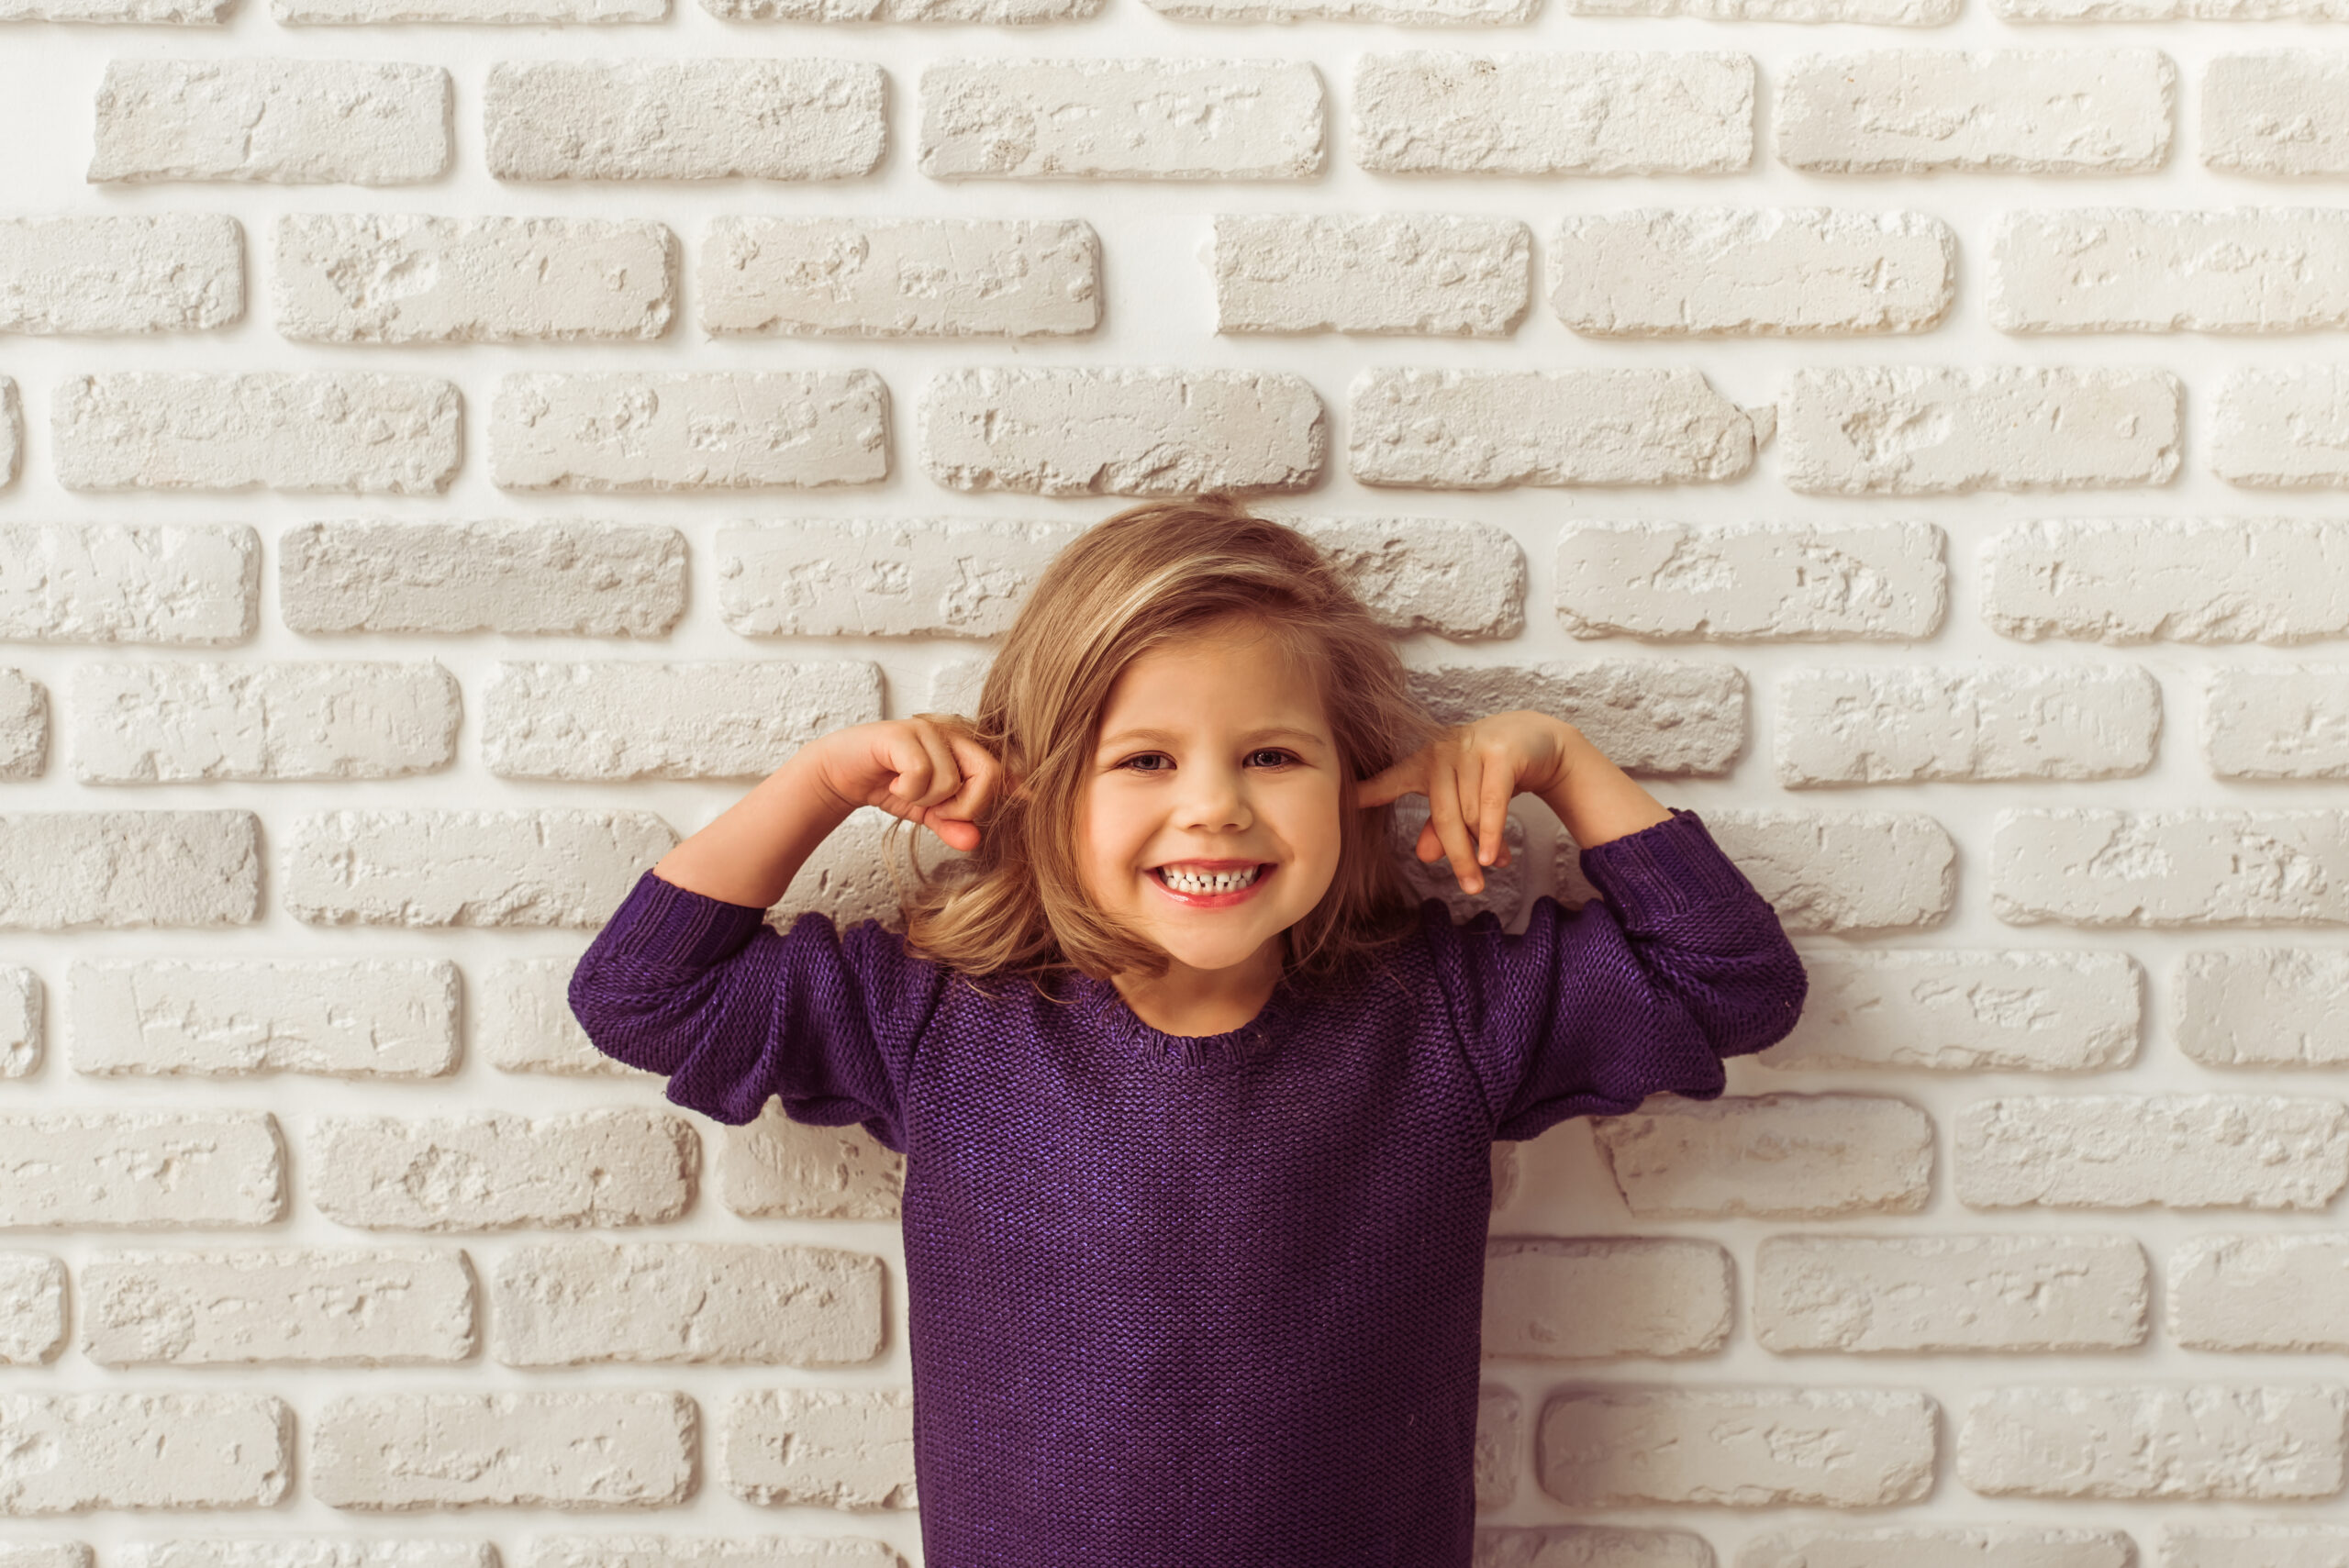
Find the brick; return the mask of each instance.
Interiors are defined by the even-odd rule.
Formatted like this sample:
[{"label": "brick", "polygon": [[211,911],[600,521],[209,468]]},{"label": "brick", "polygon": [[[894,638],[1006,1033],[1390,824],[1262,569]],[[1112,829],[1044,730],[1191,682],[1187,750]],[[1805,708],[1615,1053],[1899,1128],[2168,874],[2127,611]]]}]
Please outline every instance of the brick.
[{"label": "brick", "polygon": [[491,773],[507,778],[625,781],[646,778],[761,778],[775,770],[805,743],[834,729],[879,720],[883,713],[880,667],[863,661],[831,660],[800,662],[761,660],[660,663],[640,661],[566,664],[504,662],[495,666],[485,689],[481,743]]},{"label": "brick", "polygon": [[1820,1218],[1854,1213],[1914,1213],[1922,1210],[1931,1191],[1934,1128],[1925,1112],[1901,1099],[1871,1095],[1769,1095],[1657,1104],[1660,1108],[1591,1118],[1594,1137],[1629,1211],[1642,1218],[1727,1217]]},{"label": "brick", "polygon": [[574,957],[503,960],[490,964],[478,980],[473,1001],[477,1021],[473,1028],[473,1048],[496,1070],[507,1073],[609,1078],[642,1077],[643,1073],[595,1048],[568,1005],[568,986],[578,959]]},{"label": "brick", "polygon": [[0,1543],[0,1568],[93,1568],[95,1561],[92,1549],[87,1543],[61,1541],[20,1541]]},{"label": "brick", "polygon": [[720,1203],[728,1211],[747,1218],[896,1220],[900,1217],[906,1162],[903,1155],[883,1147],[860,1127],[818,1128],[790,1120],[777,1102],[770,1102],[756,1120],[745,1126],[721,1128],[717,1170]]},{"label": "brick", "polygon": [[1809,985],[1801,1016],[1790,1034],[1753,1059],[1769,1068],[1916,1069],[1955,1072],[2094,1072],[2128,1066],[2137,1059],[2141,1028],[2143,972],[2126,953],[2087,951],[1809,951],[1802,956]]},{"label": "brick", "polygon": [[495,1549],[487,1541],[420,1539],[366,1540],[292,1537],[269,1539],[197,1538],[126,1543],[117,1560],[128,1568],[498,1568]]},{"label": "brick", "polygon": [[437,378],[405,374],[267,372],[228,373],[114,373],[72,378],[58,385],[52,407],[53,456],[59,483],[74,490],[234,490],[256,486],[289,492],[333,491],[406,495],[436,494],[445,489],[459,464],[461,402],[455,385]]},{"label": "brick", "polygon": [[[973,518],[891,520],[811,517],[723,528],[716,535],[719,612],[727,627],[744,637],[865,636],[995,638],[1008,631],[1016,612],[1052,559],[1084,531],[1083,524]],[[880,717],[877,670],[872,689],[873,717]],[[852,668],[843,663],[801,666],[806,671]]]},{"label": "brick", "polygon": [[580,1228],[663,1223],[679,1218],[689,1201],[698,1162],[696,1136],[685,1118],[666,1110],[607,1109],[531,1118],[492,1112],[407,1120],[387,1117],[326,1116],[315,1117],[307,1148],[312,1201],[328,1218],[356,1229],[439,1231]]},{"label": "brick", "polygon": [[1507,372],[1374,368],[1360,373],[1349,388],[1349,463],[1353,478],[1365,484],[1453,489],[1491,489],[1522,485],[1664,484],[1734,479],[1750,470],[1759,438],[1753,416],[1718,393],[1696,370],[1597,369]]},{"label": "brick", "polygon": [[83,1353],[108,1367],[443,1364],[468,1360],[474,1351],[472,1272],[460,1252],[286,1247],[200,1251],[122,1251],[97,1254],[81,1269]]},{"label": "brick", "polygon": [[642,873],[676,844],[676,833],[657,817],[641,811],[549,808],[537,810],[394,809],[308,814],[294,818],[282,887],[282,903],[297,919],[325,925],[566,927],[592,929],[601,925]]},{"label": "brick", "polygon": [[450,167],[451,86],[449,72],[436,65],[373,61],[248,58],[202,61],[111,60],[96,98],[95,148],[86,176],[93,183],[196,180],[390,186],[436,180]]},{"label": "brick", "polygon": [[2170,1325],[2176,1342],[2189,1349],[2227,1351],[2339,1352],[2349,1347],[2349,1241],[2333,1235],[2219,1236],[2194,1237],[2179,1243],[2170,1255],[2167,1275]]},{"label": "brick", "polygon": [[804,22],[972,23],[997,26],[1085,20],[1099,14],[1104,0],[702,0],[703,9],[723,20],[740,22]]},{"label": "brick", "polygon": [[2130,1536],[2120,1530],[2015,1526],[1950,1526],[1946,1527],[1896,1527],[1854,1530],[1799,1527],[1751,1539],[1737,1557],[1737,1568],[1870,1568],[1895,1561],[1908,1568],[1976,1568],[1992,1562],[2003,1568],[2138,1568],[2138,1555]]},{"label": "brick", "polygon": [[1743,745],[1746,705],[1744,675],[1735,667],[1712,663],[1593,661],[1519,665],[1444,665],[1409,671],[1412,692],[1442,724],[1464,724],[1487,714],[1530,708],[1553,715],[1580,728],[1618,767],[1641,775],[1720,776],[1730,772]]},{"label": "brick", "polygon": [[0,1518],[80,1512],[97,1507],[166,1510],[264,1507],[281,1503],[289,1490],[293,1413],[283,1401],[262,1394],[110,1392],[0,1396],[0,1436],[15,1462],[0,1473]]},{"label": "brick", "polygon": [[1989,312],[1993,326],[2009,332],[2174,331],[2276,332],[2349,326],[2349,215],[2328,209],[2271,207],[2229,211],[2186,211],[2109,208],[2009,212],[2000,217],[1992,240]]},{"label": "brick", "polygon": [[1631,17],[1688,17],[1715,21],[1756,21],[1802,23],[1852,22],[1885,26],[1941,26],[1955,18],[1962,7],[1962,0],[1569,0],[1569,11],[1575,16]]},{"label": "brick", "polygon": [[540,218],[446,218],[401,214],[328,215],[281,216],[276,228],[275,308],[280,335],[296,341],[381,344],[651,339],[664,333],[672,315],[678,244],[668,228],[658,223]]},{"label": "brick", "polygon": [[1475,1531],[1474,1568],[1715,1568],[1716,1560],[1709,1546],[1702,1538],[1684,1531],[1578,1525],[1527,1528],[1480,1527]]},{"label": "brick", "polygon": [[1542,1487],[1552,1498],[1575,1508],[1653,1505],[1873,1507],[1919,1500],[1932,1490],[1937,1405],[1922,1393],[1898,1389],[1765,1389],[1615,1385],[1562,1389],[1546,1401],[1539,1425],[1537,1463]]},{"label": "brick", "polygon": [[1984,618],[2003,636],[2029,639],[2059,637],[2121,643],[2160,639],[2195,643],[2289,642],[2316,638],[2349,636],[2349,553],[2334,527],[2310,518],[2100,518],[2032,521],[1995,535],[1985,552]]},{"label": "brick", "polygon": [[1154,11],[1185,21],[1235,23],[1315,21],[1381,23],[1402,26],[1515,25],[1529,21],[1538,8],[1538,0],[1147,0]]},{"label": "brick", "polygon": [[542,373],[504,376],[492,406],[489,438],[492,480],[508,490],[654,492],[819,486],[878,482],[889,474],[888,393],[870,372]]},{"label": "brick", "polygon": [[68,982],[72,1066],[91,1075],[174,1074],[234,1076],[290,1072],[367,1079],[417,1079],[447,1076],[458,1067],[458,975],[453,962],[429,959],[192,960],[74,960]]},{"label": "brick", "polygon": [[175,811],[29,812],[0,815],[0,929],[50,930],[148,927],[213,927],[253,924],[261,916],[259,821],[250,810],[222,809]]},{"label": "brick", "polygon": [[707,231],[696,276],[702,328],[712,335],[910,337],[1056,336],[1087,333],[1098,327],[1101,312],[1099,241],[1092,227],[1082,220],[1028,220],[735,217],[714,219]]},{"label": "brick", "polygon": [[2002,1096],[1976,1102],[1961,1110],[1954,1136],[1954,1183],[1960,1201],[1969,1207],[2138,1208],[2322,1208],[2349,1181],[2349,1110],[2339,1100],[2275,1095],[2129,1095]]},{"label": "brick", "polygon": [[2180,1051],[2191,1060],[2210,1067],[2325,1067],[2349,1062],[2349,1018],[2343,1017],[2337,999],[2349,993],[2349,952],[2307,948],[2251,947],[2200,950],[2186,953],[2173,973],[2174,1032]]},{"label": "brick", "polygon": [[1938,1235],[1908,1237],[1778,1236],[1764,1239],[1756,1251],[1753,1309],[1755,1340],[1773,1352],[2060,1352],[2125,1349],[2144,1342],[2149,1328],[2149,1267],[2136,1240],[2120,1236]]},{"label": "brick", "polygon": [[242,228],[233,217],[181,212],[154,217],[62,216],[0,220],[0,332],[53,335],[160,333],[214,329],[239,321],[245,309]]},{"label": "brick", "polygon": [[1956,251],[1954,234],[1939,219],[1917,211],[1860,212],[1823,208],[1644,208],[1569,217],[1561,223],[1548,251],[1548,297],[1560,318],[1575,331],[1589,336],[1785,335],[1909,333],[1931,329],[1946,315],[1953,298]]},{"label": "brick", "polygon": [[41,1059],[42,1008],[43,988],[38,976],[29,969],[0,963],[0,1080],[28,1076],[39,1069]]},{"label": "brick", "polygon": [[2349,172],[2349,62],[2336,51],[2303,50],[2216,55],[2207,61],[2202,80],[2199,140],[2205,164],[2226,173],[2274,177],[2332,177]]},{"label": "brick", "polygon": [[818,1367],[865,1362],[879,1353],[885,1335],[885,1270],[879,1258],[835,1248],[743,1243],[612,1244],[583,1240],[518,1247],[501,1259],[492,1287],[495,1356],[508,1367],[560,1367],[607,1362],[771,1364]]},{"label": "brick", "polygon": [[2161,1562],[2164,1568],[2335,1568],[2349,1557],[2349,1527],[2319,1523],[2219,1523],[2186,1526],[2167,1525],[2161,1531]]},{"label": "brick", "polygon": [[1605,175],[1732,172],[1750,167],[1753,147],[1754,66],[1745,53],[1711,51],[1636,52],[1620,50],[1488,55],[1426,52],[1362,56],[1357,60],[1353,103],[1353,143],[1359,166],[1373,172]]},{"label": "brick", "polygon": [[1715,1352],[1727,1342],[1732,1314],[1730,1257],[1718,1243],[1698,1240],[1624,1237],[1570,1239],[1512,1237],[1487,1241],[1481,1338],[1485,1357],[1518,1357],[1549,1361],[1627,1356],[1674,1357]]},{"label": "brick", "polygon": [[143,1110],[23,1112],[0,1116],[0,1227],[21,1229],[119,1228],[244,1228],[270,1224],[280,1218],[284,1205],[283,1162],[276,1120],[262,1111],[175,1112]]},{"label": "brick", "polygon": [[1323,332],[1504,337],[1514,331],[1529,303],[1531,246],[1528,226],[1515,220],[1444,215],[1220,214],[1214,218],[1210,267],[1216,295],[1217,331],[1228,334]]},{"label": "brick", "polygon": [[456,677],[438,662],[155,662],[82,664],[73,671],[73,775],[83,783],[113,784],[261,780],[383,779],[435,771],[454,762],[462,703]]},{"label": "brick", "polygon": [[2161,722],[2161,688],[2148,670],[2133,665],[2104,667],[1974,665],[1815,668],[1789,672],[1777,685],[1774,761],[1777,781],[1787,788],[1933,781],[2085,780],[2141,775],[2152,763]]},{"label": "brick", "polygon": [[33,642],[221,645],[244,641],[257,629],[260,548],[255,531],[246,525],[176,524],[0,523],[0,638]]},{"label": "brick", "polygon": [[[0,0],[0,21],[48,21],[107,24],[202,26],[219,24],[234,0]],[[0,1561],[11,1568],[67,1568],[64,1563],[17,1563],[5,1556],[5,1548],[0,1548]],[[88,1548],[79,1548],[86,1557]]]},{"label": "brick", "polygon": [[37,779],[45,770],[49,746],[49,705],[46,687],[19,670],[0,668],[0,780]]},{"label": "brick", "polygon": [[2336,778],[2349,776],[2349,743],[2344,743],[2344,727],[2349,727],[2349,708],[2343,697],[2349,669],[2342,666],[2301,665],[2251,671],[2213,667],[2204,670],[2202,748],[2213,775],[2221,778]]},{"label": "brick", "polygon": [[1931,523],[1695,525],[1665,522],[1570,520],[1561,528],[1555,562],[1555,610],[1569,636],[1724,640],[1909,640],[1930,637],[1941,625],[1948,605],[1943,531]]},{"label": "brick", "polygon": [[1785,68],[1775,116],[1780,159],[1789,167],[1812,173],[1868,174],[1949,172],[2048,174],[2114,174],[2152,172],[2164,162],[2170,145],[2176,72],[2167,56],[2150,49],[1972,51],[1919,49],[1800,57]]},{"label": "brick", "polygon": [[1174,495],[1214,488],[1286,491],[1309,487],[1320,476],[1328,439],[1320,399],[1299,375],[1270,372],[992,367],[943,372],[931,378],[919,408],[923,462],[932,481],[951,490],[998,490],[1043,495]]},{"label": "brick", "polygon": [[878,167],[886,143],[884,72],[874,64],[826,59],[711,59],[651,61],[607,60],[505,61],[492,66],[484,87],[484,142],[490,172],[499,180],[706,180],[739,177],[785,181],[846,179],[869,174]]},{"label": "brick", "polygon": [[2216,397],[2210,451],[2211,472],[2232,484],[2257,488],[2339,488],[2349,484],[2349,380],[2329,365],[2312,365],[2273,370],[2237,370],[2221,381]]},{"label": "brick", "polygon": [[736,1394],[727,1404],[721,1463],[728,1490],[743,1501],[770,1506],[810,1506],[856,1511],[918,1508],[913,1451],[912,1401],[909,1390],[793,1387],[748,1390]]},{"label": "brick", "polygon": [[279,539],[280,612],[288,628],[304,633],[372,632],[451,634],[484,630],[513,635],[661,637],[670,633],[685,612],[685,551],[682,534],[670,526],[549,519],[460,523],[385,521],[314,523],[287,529]]},{"label": "brick", "polygon": [[1956,1473],[1965,1485],[1981,1495],[2063,1498],[2235,1500],[2312,1498],[2332,1496],[2343,1486],[2344,1392],[2336,1388],[2203,1384],[2174,1386],[2052,1386],[1996,1388],[1976,1393],[1968,1400],[1956,1439]]},{"label": "brick", "polygon": [[40,1253],[0,1252],[0,1366],[40,1365],[51,1362],[62,1347],[66,1331],[65,1268],[61,1261]]},{"label": "brick", "polygon": [[669,14],[669,0],[271,0],[273,19],[286,25],[478,24],[510,25],[612,24],[663,21]]},{"label": "brick", "polygon": [[1527,571],[1523,550],[1512,535],[1490,524],[1432,517],[1308,517],[1290,520],[1330,557],[1350,588],[1381,623],[1395,632],[1429,631],[1453,640],[1515,638],[1523,631]]},{"label": "brick", "polygon": [[1790,373],[1781,393],[1782,479],[1795,492],[1829,495],[1928,495],[1976,490],[2063,489],[2165,484],[2178,472],[2182,384],[2167,371],[1998,367],[1967,370],[1921,366],[1806,368]]},{"label": "brick", "polygon": [[375,1512],[489,1506],[575,1508],[649,1508],[678,1505],[692,1494],[696,1440],[694,1401],[681,1392],[608,1390],[579,1393],[381,1394],[340,1396],[327,1403],[313,1429],[307,1470],[312,1496],[330,1507]]},{"label": "brick", "polygon": [[1515,1391],[1503,1385],[1480,1385],[1473,1462],[1475,1506],[1479,1511],[1506,1507],[1514,1498],[1524,1442],[1522,1404]]},{"label": "brick", "polygon": [[926,65],[920,73],[920,172],[935,179],[1300,180],[1323,169],[1323,90],[1316,68],[1299,61],[1185,59],[952,60]]},{"label": "brick", "polygon": [[2021,925],[2055,921],[2085,926],[2168,927],[2218,922],[2349,923],[2349,893],[2342,879],[2349,870],[2349,816],[2338,811],[2176,810],[2131,812],[2077,809],[2002,811],[1994,825],[1989,861],[1992,911],[2004,922]]},{"label": "brick", "polygon": [[902,1568],[903,1560],[889,1543],[871,1538],[827,1533],[822,1535],[700,1537],[694,1538],[597,1534],[593,1536],[533,1536],[528,1542],[527,1568]]},{"label": "brick", "polygon": [[[1947,917],[1954,897],[1955,844],[1946,830],[1928,815],[1886,812],[1786,812],[1713,806],[1701,814],[1710,834],[1776,912],[1789,934],[1934,926]],[[1558,842],[1556,885],[1582,896],[1577,849],[1563,834]]]},{"label": "brick", "polygon": [[11,378],[0,377],[0,487],[13,484],[20,469],[25,442],[21,400],[16,382]]}]

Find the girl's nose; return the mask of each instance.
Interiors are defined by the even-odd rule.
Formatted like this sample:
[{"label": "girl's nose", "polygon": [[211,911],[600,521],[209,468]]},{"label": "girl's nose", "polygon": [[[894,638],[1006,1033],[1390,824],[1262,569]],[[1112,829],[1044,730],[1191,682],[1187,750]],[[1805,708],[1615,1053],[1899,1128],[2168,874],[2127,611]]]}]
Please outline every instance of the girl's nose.
[{"label": "girl's nose", "polygon": [[1189,775],[1190,787],[1176,806],[1181,827],[1210,831],[1247,828],[1252,821],[1241,775],[1232,770],[1193,769]]}]

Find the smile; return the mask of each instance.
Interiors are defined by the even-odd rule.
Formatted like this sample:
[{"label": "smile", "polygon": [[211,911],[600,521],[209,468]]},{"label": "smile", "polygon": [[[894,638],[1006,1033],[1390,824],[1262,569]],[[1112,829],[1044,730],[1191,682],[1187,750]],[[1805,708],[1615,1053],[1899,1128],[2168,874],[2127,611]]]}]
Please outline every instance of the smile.
[{"label": "smile", "polygon": [[1268,864],[1223,871],[1201,873],[1168,866],[1152,868],[1151,879],[1176,901],[1187,906],[1209,908],[1228,907],[1249,899],[1276,866]]}]

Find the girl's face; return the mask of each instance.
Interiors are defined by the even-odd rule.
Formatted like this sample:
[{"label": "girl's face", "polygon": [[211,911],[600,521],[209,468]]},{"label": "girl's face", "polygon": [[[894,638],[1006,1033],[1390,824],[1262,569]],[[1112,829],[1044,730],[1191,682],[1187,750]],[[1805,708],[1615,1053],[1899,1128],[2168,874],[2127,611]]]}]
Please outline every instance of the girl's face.
[{"label": "girl's face", "polygon": [[1226,970],[1255,959],[1278,971],[1280,934],[1317,906],[1337,874],[1341,840],[1340,755],[1319,706],[1312,676],[1259,626],[1242,619],[1203,629],[1199,635],[1150,651],[1130,662],[1112,686],[1089,776],[1078,804],[1078,854],[1085,890],[1102,909],[1128,922],[1171,955],[1179,972]]}]

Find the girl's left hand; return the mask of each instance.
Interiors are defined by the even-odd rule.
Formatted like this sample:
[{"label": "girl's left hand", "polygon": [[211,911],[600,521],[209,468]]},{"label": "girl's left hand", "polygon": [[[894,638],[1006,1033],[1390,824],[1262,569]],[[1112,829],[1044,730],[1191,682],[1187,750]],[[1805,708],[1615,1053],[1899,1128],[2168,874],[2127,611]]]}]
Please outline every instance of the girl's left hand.
[{"label": "girl's left hand", "polygon": [[1448,729],[1419,751],[1358,784],[1357,805],[1367,807],[1386,804],[1405,795],[1422,794],[1428,798],[1431,812],[1414,851],[1423,863],[1448,855],[1461,886],[1470,894],[1483,890],[1482,866],[1509,863],[1504,837],[1509,801],[1520,792],[1548,795],[1563,781],[1571,747],[1579,731],[1550,715],[1516,709]]}]

